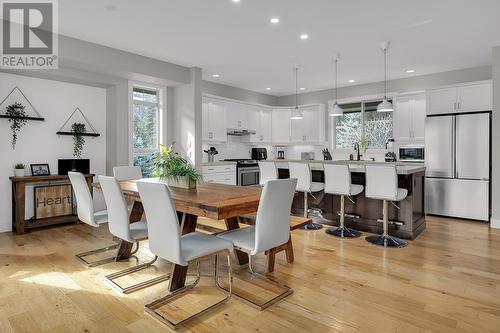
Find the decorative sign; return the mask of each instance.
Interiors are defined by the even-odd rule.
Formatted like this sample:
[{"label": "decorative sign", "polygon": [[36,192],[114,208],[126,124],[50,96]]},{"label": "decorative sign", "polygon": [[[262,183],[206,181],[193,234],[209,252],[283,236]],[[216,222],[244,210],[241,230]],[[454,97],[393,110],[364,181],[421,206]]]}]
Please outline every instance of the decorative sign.
[{"label": "decorative sign", "polygon": [[35,217],[36,219],[60,216],[70,215],[73,213],[72,192],[72,188],[70,184],[64,184],[62,185],[58,185],[38,186],[34,188],[34,195]]}]

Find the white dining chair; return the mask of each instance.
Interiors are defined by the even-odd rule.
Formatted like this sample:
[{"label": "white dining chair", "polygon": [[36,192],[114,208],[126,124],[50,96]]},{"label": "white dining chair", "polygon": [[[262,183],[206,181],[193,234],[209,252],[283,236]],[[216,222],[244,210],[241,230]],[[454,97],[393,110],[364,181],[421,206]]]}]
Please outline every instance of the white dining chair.
[{"label": "white dining chair", "polygon": [[278,295],[260,304],[233,290],[233,294],[262,310],[281,299],[293,293],[293,289],[258,273],[254,269],[252,265],[252,256],[264,252],[288,242],[290,237],[290,224],[289,220],[291,207],[295,190],[297,183],[297,179],[281,179],[267,182],[263,189],[260,199],[255,223],[255,227],[247,227],[233,230],[221,233],[217,237],[232,242],[235,248],[249,254],[249,263],[248,265],[250,274],[270,282],[285,290]]},{"label": "white dining chair", "polygon": [[[121,240],[132,243],[136,243],[136,249],[133,253],[137,252],[140,246],[139,242],[148,238],[148,228],[145,221],[141,221],[129,223],[129,214],[127,208],[126,202],[118,182],[114,177],[104,176],[98,176],[99,180],[108,210],[108,224],[110,233]],[[168,280],[171,274],[162,275],[143,282],[124,287],[114,281],[119,278],[145,269],[151,267],[158,258],[156,255],[151,261],[128,268],[108,275],[105,278],[114,288],[122,293],[127,294],[167,280]]]},{"label": "white dining chair", "polygon": [[[106,210],[98,211],[94,211],[93,199],[89,187],[83,174],[76,172],[67,172],[74,192],[77,205],[77,213],[79,220],[93,227],[98,228],[100,224],[108,222],[108,214]],[[84,259],[89,256],[94,256],[101,253],[117,249],[118,244],[114,244],[109,246],[77,254],[75,256],[80,262],[88,267],[93,267],[114,261],[116,257],[115,255],[101,259],[90,261]]]},{"label": "white dining chair", "polygon": [[278,171],[276,166],[274,162],[268,161],[260,161],[258,162],[259,168],[259,183],[262,187],[263,186],[269,181],[278,179]]},{"label": "white dining chair", "polygon": [[366,241],[379,246],[388,247],[403,247],[407,245],[407,242],[394,236],[389,235],[388,231],[389,219],[389,202],[393,203],[398,208],[394,203],[403,200],[407,197],[408,192],[406,189],[398,188],[398,179],[396,166],[376,165],[366,165],[365,169],[366,183],[366,189],[365,193],[366,197],[383,201],[383,231],[382,235],[372,235],[366,237]]},{"label": "white dining chair", "polygon": [[[303,216],[308,218],[309,214],[308,199],[308,195],[312,195],[314,197],[314,193],[322,191],[324,188],[324,184],[319,182],[312,182],[312,175],[309,163],[305,162],[289,162],[289,178],[297,178],[297,186],[296,191],[303,193],[304,197],[304,211]],[[304,226],[304,229],[309,230],[317,230],[323,228],[322,224],[312,222]]]},{"label": "white dining chair", "polygon": [[118,181],[133,180],[138,180],[143,178],[142,172],[140,167],[138,166],[117,166],[113,168],[113,175]]},{"label": "white dining chair", "polygon": [[362,234],[358,231],[345,227],[345,199],[346,195],[350,200],[350,197],[358,195],[362,192],[364,188],[362,185],[352,184],[351,179],[351,172],[348,164],[323,164],[324,170],[325,193],[340,196],[340,226],[327,228],[325,231],[327,234],[342,238],[353,238],[358,237]]},{"label": "white dining chair", "polygon": [[[211,309],[228,301],[231,296],[232,277],[230,253],[233,249],[232,242],[198,232],[194,232],[181,236],[181,229],[174,203],[170,191],[164,183],[144,182],[138,182],[137,185],[148,223],[149,229],[149,247],[151,252],[170,262],[178,265],[185,266],[195,263],[197,272],[196,279],[192,284],[179,289],[168,295],[145,305],[145,312],[174,329]],[[218,254],[223,254],[227,255],[229,287],[225,298],[182,320],[174,322],[163,313],[156,310],[167,304],[173,299],[196,286],[200,279],[200,261],[215,256],[214,279],[217,280]]]}]

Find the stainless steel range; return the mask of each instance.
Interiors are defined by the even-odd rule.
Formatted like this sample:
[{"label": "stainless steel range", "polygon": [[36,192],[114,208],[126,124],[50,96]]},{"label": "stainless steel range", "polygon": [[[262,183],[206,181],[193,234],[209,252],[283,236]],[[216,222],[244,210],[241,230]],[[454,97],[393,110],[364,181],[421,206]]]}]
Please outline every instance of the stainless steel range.
[{"label": "stainless steel range", "polygon": [[231,161],[237,163],[236,172],[237,170],[237,185],[242,186],[246,186],[255,185],[259,184],[260,174],[258,164],[256,160],[248,159],[225,159],[225,161]]}]

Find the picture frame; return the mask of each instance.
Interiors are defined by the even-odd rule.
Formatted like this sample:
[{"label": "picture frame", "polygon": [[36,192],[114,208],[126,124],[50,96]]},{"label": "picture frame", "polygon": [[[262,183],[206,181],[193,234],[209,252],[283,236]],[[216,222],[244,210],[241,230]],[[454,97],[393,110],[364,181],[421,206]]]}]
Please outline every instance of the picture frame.
[{"label": "picture frame", "polygon": [[51,175],[50,171],[49,164],[30,164],[31,172],[32,176],[47,176]]}]

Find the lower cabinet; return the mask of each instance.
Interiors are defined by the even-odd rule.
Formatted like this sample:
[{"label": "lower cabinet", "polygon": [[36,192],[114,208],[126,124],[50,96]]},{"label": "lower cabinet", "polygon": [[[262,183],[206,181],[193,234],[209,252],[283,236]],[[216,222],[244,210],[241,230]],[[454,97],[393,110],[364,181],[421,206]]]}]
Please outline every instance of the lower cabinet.
[{"label": "lower cabinet", "polygon": [[202,172],[203,180],[208,183],[216,183],[232,185],[236,185],[236,165],[214,165],[212,166],[202,166]]}]

